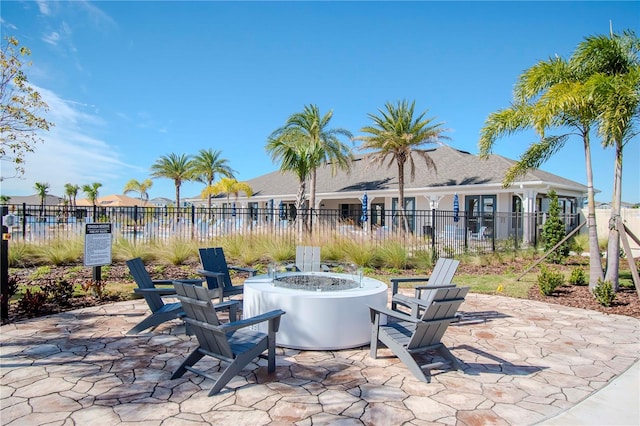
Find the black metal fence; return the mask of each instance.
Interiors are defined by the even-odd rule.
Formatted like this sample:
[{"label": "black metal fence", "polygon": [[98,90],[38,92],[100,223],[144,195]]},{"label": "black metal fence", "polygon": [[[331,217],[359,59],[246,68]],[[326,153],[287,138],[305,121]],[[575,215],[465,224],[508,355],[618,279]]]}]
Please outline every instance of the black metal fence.
[{"label": "black metal fence", "polygon": [[[291,210],[261,208],[193,207],[75,207],[23,205],[8,205],[9,215],[3,218],[13,240],[44,244],[56,239],[69,239],[84,236],[85,223],[112,222],[114,238],[122,238],[135,242],[162,242],[173,238],[194,240],[205,242],[221,237],[264,235],[300,242],[312,235],[315,242],[338,237],[364,240],[378,244],[390,239],[401,239],[409,249],[427,249],[439,255],[450,256],[467,252],[487,252],[507,248],[518,248],[523,245],[537,245],[541,238],[541,230],[546,218],[546,214],[496,213],[474,216],[461,212],[438,210],[410,211],[403,214],[396,211],[377,211],[365,217],[359,212],[346,211],[338,209]],[[567,233],[579,225],[579,215],[564,215]]]}]

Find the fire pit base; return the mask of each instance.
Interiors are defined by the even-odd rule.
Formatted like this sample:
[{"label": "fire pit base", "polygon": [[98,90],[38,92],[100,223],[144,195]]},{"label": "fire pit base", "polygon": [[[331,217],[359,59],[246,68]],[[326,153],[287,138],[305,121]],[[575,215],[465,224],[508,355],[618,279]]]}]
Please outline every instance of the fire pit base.
[{"label": "fire pit base", "polygon": [[[312,291],[274,286],[272,280],[263,274],[247,279],[244,284],[243,316],[247,318],[275,309],[282,309],[287,313],[282,317],[279,331],[276,337],[276,345],[289,348],[308,350],[334,350],[352,348],[370,344],[371,328],[369,306],[387,307],[388,286],[382,282],[371,278],[363,277],[361,287],[332,291]],[[327,277],[343,280],[354,280],[354,276],[347,274],[321,273],[320,272],[308,273],[293,272],[279,275],[283,277],[294,276],[316,277],[325,282]],[[267,329],[257,329],[266,333]]]}]

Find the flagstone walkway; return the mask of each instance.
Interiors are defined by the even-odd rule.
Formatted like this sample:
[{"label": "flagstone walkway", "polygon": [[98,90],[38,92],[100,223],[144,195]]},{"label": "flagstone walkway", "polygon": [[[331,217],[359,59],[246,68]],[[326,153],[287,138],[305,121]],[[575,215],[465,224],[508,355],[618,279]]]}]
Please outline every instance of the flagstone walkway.
[{"label": "flagstone walkway", "polygon": [[[172,373],[196,344],[196,339],[185,336],[180,321],[169,322],[148,333],[132,337],[124,334],[148,312],[144,301],[120,302],[2,326],[0,332],[0,420],[3,425],[200,425],[204,424],[253,425],[274,424],[409,425],[533,425],[554,417],[598,391],[640,359],[640,320],[531,301],[495,296],[470,294],[461,308],[468,316],[482,321],[449,327],[443,340],[463,364],[461,371],[434,372],[431,383],[419,382],[387,349],[381,349],[382,358],[370,359],[368,346],[351,350],[331,351],[304,351],[278,349],[276,374],[267,375],[265,362],[250,365],[217,396],[207,397],[212,381],[189,373],[177,380],[169,380]],[[214,373],[218,362],[208,361]]]}]

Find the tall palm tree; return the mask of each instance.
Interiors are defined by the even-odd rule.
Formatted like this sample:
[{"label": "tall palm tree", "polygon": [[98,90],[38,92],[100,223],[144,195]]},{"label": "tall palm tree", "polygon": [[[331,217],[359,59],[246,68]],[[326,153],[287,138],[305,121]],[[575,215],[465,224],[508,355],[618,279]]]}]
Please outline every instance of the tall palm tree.
[{"label": "tall palm tree", "polygon": [[312,104],[304,107],[303,111],[290,116],[283,127],[273,132],[269,139],[276,139],[280,137],[286,137],[293,135],[295,139],[303,139],[310,147],[305,150],[310,157],[309,162],[311,167],[310,174],[310,188],[309,207],[316,209],[316,174],[317,168],[323,165],[330,164],[334,175],[339,169],[349,171],[352,161],[351,149],[345,144],[341,142],[338,136],[352,138],[353,136],[348,130],[341,128],[329,129],[328,126],[333,114],[332,110],[322,116],[317,106]]},{"label": "tall palm tree", "polygon": [[191,156],[184,154],[179,154],[171,153],[165,156],[161,156],[151,167],[152,175],[153,178],[166,178],[174,180],[175,190],[176,207],[180,208],[180,188],[183,182],[188,181],[192,179],[192,174],[191,170],[192,164]]},{"label": "tall palm tree", "polygon": [[91,184],[86,184],[82,186],[82,190],[87,196],[87,197],[93,206],[97,205],[96,204],[96,201],[99,195],[99,189],[102,185],[101,183],[95,182]]},{"label": "tall palm tree", "polygon": [[65,190],[65,194],[68,198],[72,209],[74,209],[77,207],[76,202],[77,195],[80,188],[79,186],[74,184],[68,183],[64,184]]},{"label": "tall palm tree", "polygon": [[[581,137],[584,149],[587,180],[587,221],[590,251],[590,272],[589,287],[593,290],[599,280],[604,279],[604,274],[598,242],[595,214],[595,196],[590,145],[590,135],[602,112],[587,82],[600,72],[594,61],[593,54],[586,55],[579,47],[569,61],[557,57],[542,61],[527,70],[519,77],[514,94],[515,101],[512,106],[491,114],[483,127],[479,144],[481,156],[487,156],[498,138],[529,128],[535,129],[541,140],[532,144],[505,177],[504,183],[506,187],[528,169],[538,167],[562,148],[572,135],[576,134]],[[546,133],[550,128],[559,129],[568,129],[570,132],[555,136],[550,136]]]},{"label": "tall palm tree", "polygon": [[638,56],[640,49],[640,39],[631,31],[626,31],[619,35],[612,34],[608,37],[602,35],[589,37],[579,44],[574,55],[576,65],[593,73],[585,84],[585,93],[595,99],[598,112],[598,133],[605,146],[611,146],[615,148],[614,181],[607,253],[607,264],[605,280],[611,282],[615,290],[619,290],[620,226],[622,222],[620,217],[623,157],[623,150],[626,144],[638,134],[637,123],[640,113],[640,62]]},{"label": "tall palm tree", "polygon": [[35,189],[40,199],[40,216],[43,216],[45,202],[50,186],[48,183],[36,182],[34,185],[34,189]]},{"label": "tall palm tree", "polygon": [[304,208],[306,193],[306,183],[310,176],[313,168],[309,151],[311,147],[300,133],[291,131],[281,135],[273,135],[268,139],[266,147],[267,152],[271,154],[272,162],[280,162],[280,170],[284,172],[291,172],[295,174],[298,179],[299,185],[296,200],[296,209],[299,211]]},{"label": "tall palm tree", "polygon": [[408,226],[404,213],[405,201],[404,195],[405,177],[405,166],[409,166],[411,182],[415,179],[415,157],[422,159],[428,167],[435,169],[435,165],[426,150],[419,149],[419,147],[428,144],[440,144],[449,138],[443,134],[447,129],[442,128],[443,123],[433,123],[435,118],[424,118],[427,111],[415,116],[415,101],[410,102],[403,100],[394,104],[387,102],[384,110],[379,109],[380,115],[368,114],[369,118],[373,121],[373,125],[363,127],[361,131],[368,134],[354,139],[363,141],[360,150],[374,150],[364,155],[373,167],[381,165],[388,159],[388,168],[395,162],[398,172],[399,201],[398,212],[404,222],[406,231]]},{"label": "tall palm tree", "polygon": [[126,196],[126,194],[131,192],[135,192],[139,194],[139,199],[142,201],[148,201],[149,198],[148,189],[152,187],[153,183],[151,179],[146,179],[141,182],[135,179],[131,179],[124,185],[123,192]]},{"label": "tall palm tree", "polygon": [[245,182],[239,182],[235,179],[225,177],[214,184],[206,187],[201,194],[202,197],[210,197],[214,195],[226,194],[227,198],[227,204],[230,205],[230,195],[234,195],[234,199],[237,200],[241,192],[245,194],[249,198],[253,195],[253,191],[250,185]]},{"label": "tall palm tree", "polygon": [[[228,178],[234,178],[235,171],[228,165],[228,160],[221,158],[221,151],[210,149],[201,149],[197,155],[193,158],[192,167],[192,171],[196,181],[203,183],[208,187],[212,185],[217,175],[221,175]],[[212,197],[210,194],[207,198],[207,204],[209,209],[211,209],[212,203]]]}]

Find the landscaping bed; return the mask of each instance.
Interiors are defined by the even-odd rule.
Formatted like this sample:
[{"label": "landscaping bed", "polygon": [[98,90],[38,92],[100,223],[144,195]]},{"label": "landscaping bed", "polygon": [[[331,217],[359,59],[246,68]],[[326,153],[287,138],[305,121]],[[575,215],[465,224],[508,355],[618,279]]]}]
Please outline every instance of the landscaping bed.
[{"label": "landscaping bed", "polygon": [[[47,273],[35,274],[38,268],[11,268],[10,277],[15,278],[20,285],[41,286],[48,283],[64,280],[76,287],[76,296],[66,299],[64,304],[45,302],[38,311],[27,312],[14,303],[10,305],[8,323],[36,316],[41,316],[80,308],[129,299],[133,297],[132,291],[135,286],[123,261],[104,268],[102,274],[103,282],[106,286],[102,297],[96,297],[94,289],[78,290],[82,285],[86,286],[92,282],[92,269],[69,266],[51,267]],[[557,288],[551,296],[543,296],[534,282],[529,290],[527,297],[534,300],[614,314],[640,318],[640,299],[634,288],[623,288],[617,294],[611,306],[607,307],[600,305],[589,291],[588,286],[565,285]],[[504,274],[524,271],[522,260],[503,260],[499,263],[479,265],[461,262],[457,275],[461,277],[486,276],[496,276],[496,288]],[[151,262],[146,265],[152,279],[175,278],[196,278],[195,272],[200,266],[198,262],[191,261],[181,265],[171,265]],[[572,257],[565,264],[552,266],[568,275],[573,268],[580,267],[588,269],[588,261],[584,258]],[[377,278],[388,281],[392,276],[413,275],[413,271],[394,272],[379,270],[374,273]],[[625,261],[621,261],[621,275],[629,269]],[[494,294],[501,293],[495,290]]]}]

